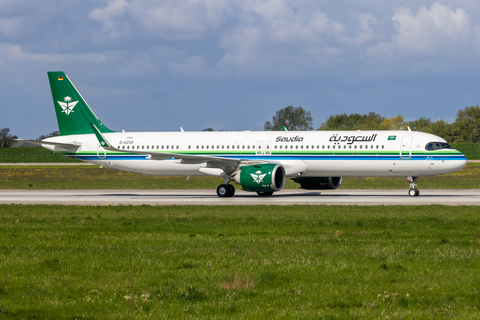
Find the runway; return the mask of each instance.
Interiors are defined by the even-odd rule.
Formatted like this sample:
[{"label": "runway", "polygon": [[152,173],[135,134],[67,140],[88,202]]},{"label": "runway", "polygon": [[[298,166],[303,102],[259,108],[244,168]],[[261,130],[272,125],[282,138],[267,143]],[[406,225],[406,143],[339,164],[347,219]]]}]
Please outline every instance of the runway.
[{"label": "runway", "polygon": [[75,190],[37,190],[15,189],[0,190],[0,204],[49,204],[72,205],[150,205],[154,206],[175,205],[427,205],[436,204],[456,206],[461,205],[480,206],[480,189],[420,189],[421,194],[417,197],[411,197],[407,195],[408,189],[344,189],[313,191],[294,189],[287,189],[276,193],[270,197],[259,197],[254,193],[237,190],[235,196],[231,198],[218,198],[215,190],[197,189],[154,190],[140,189],[107,190],[103,189]]}]

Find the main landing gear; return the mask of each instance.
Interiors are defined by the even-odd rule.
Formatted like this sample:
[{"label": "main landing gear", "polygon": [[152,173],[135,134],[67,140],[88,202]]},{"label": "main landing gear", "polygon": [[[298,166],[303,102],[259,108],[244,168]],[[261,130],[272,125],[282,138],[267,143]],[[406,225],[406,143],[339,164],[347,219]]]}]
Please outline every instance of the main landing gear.
[{"label": "main landing gear", "polygon": [[235,193],[235,189],[233,185],[226,183],[228,184],[222,184],[217,187],[217,195],[220,197],[233,197],[233,196]]},{"label": "main landing gear", "polygon": [[415,183],[418,178],[419,177],[407,177],[408,182],[410,182],[410,188],[408,192],[408,193],[411,197],[415,197],[419,195],[420,193],[419,189],[415,188],[418,186]]}]

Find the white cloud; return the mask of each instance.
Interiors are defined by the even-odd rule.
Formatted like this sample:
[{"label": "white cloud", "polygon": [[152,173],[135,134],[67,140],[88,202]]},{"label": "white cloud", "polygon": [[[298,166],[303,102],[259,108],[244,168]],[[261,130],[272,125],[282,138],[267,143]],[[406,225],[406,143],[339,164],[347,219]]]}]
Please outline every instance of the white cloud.
[{"label": "white cloud", "polygon": [[364,13],[357,16],[358,22],[358,29],[359,27],[358,34],[353,38],[354,43],[358,45],[370,41],[374,41],[378,39],[378,37],[376,34],[376,28],[378,28],[378,21],[376,17],[369,13]]},{"label": "white cloud", "polygon": [[86,63],[101,63],[106,61],[104,54],[90,53],[76,53],[70,54],[40,53],[33,53],[23,52],[21,45],[11,44],[0,44],[0,56],[7,60],[28,61],[32,61],[46,63]]},{"label": "white cloud", "polygon": [[131,34],[131,30],[129,24],[123,17],[128,7],[128,4],[126,0],[110,0],[105,8],[98,8],[94,10],[89,14],[89,18],[99,22],[101,26],[100,32],[96,31],[92,32],[94,41],[101,44],[104,41],[110,39],[115,39],[129,36]]},{"label": "white cloud", "polygon": [[201,38],[207,31],[217,27],[227,20],[230,14],[229,0],[165,0],[160,2],[152,0],[109,0],[107,7],[94,9],[89,15],[90,19],[98,21],[101,25],[101,31],[102,35],[110,38],[116,38],[130,36],[134,29],[137,34],[143,37],[152,37],[171,40],[185,40]]},{"label": "white cloud", "polygon": [[317,9],[311,11],[309,7],[295,7],[286,0],[275,0],[253,1],[248,0],[244,3],[238,24],[223,33],[220,45],[227,52],[219,62],[218,67],[229,69],[241,68],[240,72],[251,71],[255,73],[269,71],[290,73],[298,66],[316,66],[325,64],[331,55],[337,55],[341,50],[342,34],[345,28],[342,24],[328,17],[327,14]]},{"label": "white cloud", "polygon": [[438,50],[444,50],[455,44],[468,42],[472,32],[471,19],[469,15],[462,9],[453,10],[439,2],[435,2],[429,9],[423,5],[415,16],[408,8],[399,8],[392,18],[398,32],[396,36],[396,42],[400,50],[412,52],[434,52]]},{"label": "white cloud", "polygon": [[154,61],[153,62],[147,54],[143,53],[138,55],[137,55],[132,58],[121,63],[116,72],[117,75],[123,78],[132,78],[152,76],[156,75],[160,72],[157,65]]}]

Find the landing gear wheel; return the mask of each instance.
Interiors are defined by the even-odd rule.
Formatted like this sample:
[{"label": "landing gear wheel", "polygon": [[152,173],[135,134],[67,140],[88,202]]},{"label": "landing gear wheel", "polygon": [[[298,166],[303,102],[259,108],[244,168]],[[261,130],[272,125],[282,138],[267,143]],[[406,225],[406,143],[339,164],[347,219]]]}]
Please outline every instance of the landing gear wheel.
[{"label": "landing gear wheel", "polygon": [[273,195],[273,191],[258,191],[257,194],[261,197],[265,197]]},{"label": "landing gear wheel", "polygon": [[220,197],[231,197],[233,196],[235,192],[235,188],[232,185],[228,184],[222,184],[217,187],[217,195]]},{"label": "landing gear wheel", "polygon": [[228,185],[229,197],[233,197],[235,193],[235,187],[233,185],[229,184]]},{"label": "landing gear wheel", "polygon": [[228,186],[229,185],[224,184],[217,186],[217,195],[220,197],[227,197],[229,193]]},{"label": "landing gear wheel", "polygon": [[420,193],[420,191],[416,188],[411,188],[413,189],[409,189],[408,193],[411,197],[415,197],[419,195]]},{"label": "landing gear wheel", "polygon": [[408,194],[412,197],[414,197],[419,196],[420,192],[416,187],[418,186],[415,183],[418,178],[419,177],[407,177],[407,180],[410,184],[410,188],[408,192]]}]

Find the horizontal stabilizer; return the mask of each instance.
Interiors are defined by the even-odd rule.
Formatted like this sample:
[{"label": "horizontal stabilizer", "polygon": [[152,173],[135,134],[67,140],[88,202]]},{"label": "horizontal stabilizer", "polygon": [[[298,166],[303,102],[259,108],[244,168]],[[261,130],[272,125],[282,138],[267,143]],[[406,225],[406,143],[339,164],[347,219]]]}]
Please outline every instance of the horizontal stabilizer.
[{"label": "horizontal stabilizer", "polygon": [[49,145],[63,147],[71,148],[72,147],[80,147],[81,145],[81,143],[75,142],[67,142],[69,143],[63,142],[57,142],[41,140],[37,140],[19,139],[14,139],[14,141],[25,142],[29,142],[34,143],[40,145]]}]

